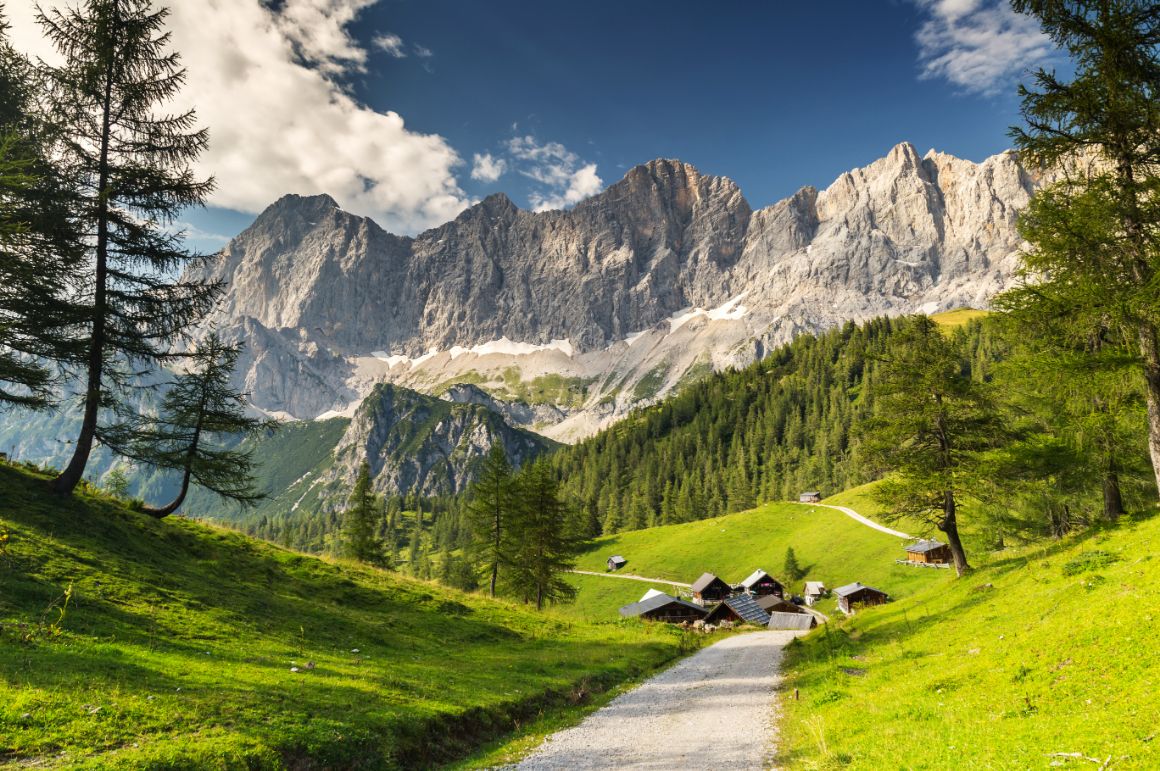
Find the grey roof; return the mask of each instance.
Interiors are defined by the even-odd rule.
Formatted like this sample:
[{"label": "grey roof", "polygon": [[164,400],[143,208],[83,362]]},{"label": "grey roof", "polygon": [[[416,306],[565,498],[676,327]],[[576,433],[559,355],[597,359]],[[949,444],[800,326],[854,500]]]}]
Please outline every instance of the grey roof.
[{"label": "grey roof", "polygon": [[856,582],[840,587],[834,590],[834,593],[839,597],[847,596],[855,593],[861,590],[866,589],[882,594],[887,594],[880,590],[870,587],[859,582]]},{"label": "grey roof", "polygon": [[702,591],[715,581],[720,581],[721,579],[711,573],[707,572],[701,575],[692,585],[690,589],[694,592],[698,592]]},{"label": "grey roof", "polygon": [[945,546],[946,545],[936,540],[921,539],[914,544],[905,547],[906,552],[919,553],[926,553]]},{"label": "grey roof", "polygon": [[796,606],[791,600],[782,598],[775,595],[769,595],[762,597],[754,598],[757,605],[768,612],[772,612],[771,608],[783,606],[794,609],[785,612],[806,612],[804,611],[798,611]]},{"label": "grey roof", "polygon": [[728,598],[723,602],[745,621],[763,626],[767,625],[769,621],[769,614],[757,605],[752,597],[743,594]]},{"label": "grey roof", "polygon": [[818,581],[807,581],[805,584],[805,592],[810,593],[814,592],[821,593],[825,593],[825,587],[824,582]]},{"label": "grey roof", "polygon": [[813,496],[817,495],[820,496],[820,492],[818,491],[806,491],[799,494],[802,495],[809,496]]},{"label": "grey roof", "polygon": [[620,615],[626,617],[638,616],[674,603],[694,610],[704,615],[705,609],[698,605],[684,601],[667,594],[661,593],[652,597],[619,608]]},{"label": "grey roof", "polygon": [[817,624],[813,615],[808,613],[796,613],[776,612],[769,615],[770,619],[767,625],[769,629],[780,630],[808,630]]}]

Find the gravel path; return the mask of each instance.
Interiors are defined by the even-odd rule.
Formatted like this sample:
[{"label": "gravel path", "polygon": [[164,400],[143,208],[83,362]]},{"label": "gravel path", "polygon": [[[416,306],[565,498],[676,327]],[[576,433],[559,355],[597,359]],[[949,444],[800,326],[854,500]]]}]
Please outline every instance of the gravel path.
[{"label": "gravel path", "polygon": [[914,537],[897,530],[890,529],[859,514],[854,510],[850,508],[842,506],[822,504],[805,504],[813,506],[833,509],[843,513],[855,520],[867,526],[886,534],[905,539],[911,539]]},{"label": "gravel path", "polygon": [[764,631],[735,635],[708,647],[617,698],[573,728],[552,735],[515,769],[760,769],[767,766],[774,750],[776,705],[774,689],[780,678],[779,671],[783,647],[800,632]]},{"label": "gravel path", "polygon": [[632,580],[670,585],[675,587],[684,588],[691,588],[691,584],[672,581],[668,580],[651,578],[630,574],[620,574],[580,570],[572,570],[571,573],[609,578]]}]

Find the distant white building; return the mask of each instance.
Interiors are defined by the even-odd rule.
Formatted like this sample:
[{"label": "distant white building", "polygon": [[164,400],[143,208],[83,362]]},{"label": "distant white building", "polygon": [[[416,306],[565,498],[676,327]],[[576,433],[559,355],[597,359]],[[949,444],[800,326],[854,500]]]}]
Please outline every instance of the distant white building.
[{"label": "distant white building", "polygon": [[806,604],[812,606],[817,601],[826,595],[827,590],[823,582],[819,581],[807,581],[804,585],[803,593]]}]

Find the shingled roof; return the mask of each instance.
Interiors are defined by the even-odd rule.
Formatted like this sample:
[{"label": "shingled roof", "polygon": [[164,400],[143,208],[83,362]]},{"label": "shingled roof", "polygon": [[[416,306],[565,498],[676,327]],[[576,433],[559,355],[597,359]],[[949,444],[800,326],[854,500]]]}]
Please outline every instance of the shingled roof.
[{"label": "shingled roof", "polygon": [[693,604],[664,593],[660,593],[652,597],[621,607],[619,611],[621,616],[628,617],[638,616],[651,611],[656,610],[670,604],[675,603],[695,610],[703,615],[706,610],[701,606]]},{"label": "shingled roof", "polygon": [[763,578],[769,576],[763,569],[757,569],[749,576],[741,582],[741,586],[747,589],[751,588],[755,584]]},{"label": "shingled roof", "polygon": [[946,546],[936,540],[921,539],[913,544],[905,547],[905,551],[909,553],[926,553]]},{"label": "shingled roof", "polygon": [[769,629],[778,630],[808,630],[813,628],[817,623],[816,619],[812,614],[804,613],[795,613],[775,612],[770,615],[770,620],[767,625]]},{"label": "shingled roof", "polygon": [[713,582],[718,581],[724,582],[712,573],[706,572],[699,577],[696,582],[694,582],[690,590],[695,593],[700,592],[709,587]]},{"label": "shingled roof", "polygon": [[834,590],[834,593],[839,597],[843,597],[851,595],[861,590],[866,589],[882,594],[886,594],[885,592],[863,584],[859,582],[856,582],[840,587]]}]

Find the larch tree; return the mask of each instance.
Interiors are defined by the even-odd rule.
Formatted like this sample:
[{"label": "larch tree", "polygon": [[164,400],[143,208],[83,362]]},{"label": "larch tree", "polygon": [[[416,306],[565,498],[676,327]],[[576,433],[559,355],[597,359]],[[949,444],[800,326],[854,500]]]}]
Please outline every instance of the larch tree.
[{"label": "larch tree", "polygon": [[265,496],[254,488],[253,459],[250,451],[231,449],[230,445],[247,436],[277,428],[272,421],[256,419],[247,415],[245,398],[230,385],[239,352],[239,346],[225,343],[215,334],[210,334],[192,354],[192,367],[175,378],[166,391],[157,417],[143,419],[106,436],[108,445],[119,454],[156,467],[173,470],[180,474],[179,490],[173,500],[160,507],[146,506],[143,511],[160,519],[176,511],[184,501],[192,483],[246,506],[254,505]]},{"label": "larch tree", "polygon": [[876,490],[876,496],[892,517],[915,517],[943,532],[951,549],[955,568],[960,576],[970,568],[959,532],[960,507],[979,461],[979,453],[993,446],[1000,435],[1000,421],[983,384],[974,380],[961,352],[930,317],[919,316],[901,321],[902,327],[893,337],[881,363],[875,387],[876,412],[861,425],[864,450],[880,471],[889,473]]},{"label": "larch tree", "polygon": [[208,144],[207,131],[197,128],[193,111],[169,112],[166,107],[182,86],[185,74],[164,30],[168,10],[154,8],[150,0],[87,0],[81,6],[40,12],[38,21],[63,58],[61,66],[47,68],[49,103],[56,127],[54,151],[73,191],[72,205],[91,270],[81,291],[84,318],[77,337],[85,341],[82,423],[72,457],[53,485],[57,492],[69,494],[81,479],[95,440],[100,442],[106,428],[102,414],[116,414],[120,395],[134,371],[149,370],[179,358],[184,335],[209,310],[220,293],[220,285],[179,277],[203,258],[184,248],[183,234],[169,229],[182,209],[203,204],[213,187],[212,180],[197,178],[190,165]]},{"label": "larch tree", "polygon": [[1160,491],[1160,172],[1160,7],[1152,0],[1012,0],[1014,10],[1035,16],[1051,39],[1072,58],[1075,74],[1069,81],[1041,68],[1035,75],[1032,87],[1020,87],[1024,125],[1011,131],[1023,162],[1039,165],[1059,175],[1059,179],[1035,195],[1021,218],[1020,231],[1032,247],[1024,254],[1025,285],[1006,296],[1003,305],[1015,314],[1068,317],[1077,328],[1112,327],[1132,341],[1138,357],[1137,371],[1145,393],[1151,463],[1156,485]]},{"label": "larch tree", "polygon": [[495,597],[501,569],[508,561],[509,529],[514,511],[515,501],[513,493],[513,472],[502,443],[497,442],[485,458],[480,474],[471,491],[471,499],[467,509],[467,518],[472,537],[472,549],[474,560],[485,573],[490,595]]},{"label": "larch tree", "polygon": [[574,597],[575,589],[563,576],[574,567],[578,543],[571,533],[566,508],[560,498],[559,484],[547,460],[540,459],[522,468],[518,478],[516,517],[512,528],[514,539],[512,562],[507,581],[514,593],[526,601],[534,601],[538,610],[546,604],[566,601]]}]

